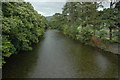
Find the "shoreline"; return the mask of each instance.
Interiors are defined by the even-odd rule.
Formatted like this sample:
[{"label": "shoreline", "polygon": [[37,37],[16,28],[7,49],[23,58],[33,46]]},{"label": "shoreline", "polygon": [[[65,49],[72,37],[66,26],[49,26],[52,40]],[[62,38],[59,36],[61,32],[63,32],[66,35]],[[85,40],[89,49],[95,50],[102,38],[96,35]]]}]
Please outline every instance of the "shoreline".
[{"label": "shoreline", "polygon": [[[120,55],[120,50],[119,52],[120,44],[120,43],[114,43],[116,42],[108,43],[110,42],[106,43],[110,46],[107,46],[107,48],[103,48],[103,49],[99,46],[95,46],[87,44],[89,45],[86,46],[90,46],[97,49],[97,50],[106,52],[118,55]],[[77,39],[75,39],[70,36],[67,36],[66,33],[65,35],[63,31],[60,31],[62,34],[66,36],[72,38],[70,39],[76,40],[85,45],[86,44]],[[116,49],[117,49],[117,50],[116,51]]]}]

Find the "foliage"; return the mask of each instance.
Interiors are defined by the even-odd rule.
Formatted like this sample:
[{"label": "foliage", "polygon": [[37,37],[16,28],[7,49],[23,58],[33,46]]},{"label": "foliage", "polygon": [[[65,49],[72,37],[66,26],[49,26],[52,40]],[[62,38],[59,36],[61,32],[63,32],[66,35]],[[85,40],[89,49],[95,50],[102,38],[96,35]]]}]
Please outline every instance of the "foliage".
[{"label": "foliage", "polygon": [[61,21],[64,21],[64,18],[62,14],[58,13],[54,14],[56,15],[52,15],[54,16],[50,19],[52,20],[49,20],[49,24],[52,29],[57,29],[61,30],[61,26],[62,28],[61,24],[65,24]]},{"label": "foliage", "polygon": [[15,2],[3,2],[2,5],[3,20],[2,27],[3,25],[2,30],[2,39],[3,37],[2,45],[3,59],[3,63],[5,63],[4,60],[5,57],[11,57],[9,56],[15,53],[17,53],[21,50],[26,50],[24,51],[32,50],[32,49],[31,45],[34,43],[38,43],[39,42],[39,38],[43,35],[45,26],[46,26],[46,20],[44,16],[42,16],[35,11],[33,7],[32,7],[30,3],[22,2],[19,3]]},{"label": "foliage", "polygon": [[77,28],[78,27],[73,27],[69,28],[69,25],[65,24],[66,25],[63,25],[61,30],[62,30],[65,35],[69,35],[67,36],[74,38],[72,39],[76,39],[76,34],[78,33]]},{"label": "foliage", "polygon": [[79,27],[78,26],[79,34],[77,34],[77,39],[86,44],[89,44],[90,39],[93,35],[93,30],[91,29],[88,28],[90,27],[83,27],[82,29]]},{"label": "foliage", "polygon": [[49,21],[51,25],[52,23],[51,27],[54,29],[58,29],[63,31],[63,33],[75,39],[77,39],[86,44],[92,44],[92,41],[91,41],[93,38],[93,42],[96,44],[97,43],[99,45],[97,42],[103,42],[100,40],[108,40],[114,42],[119,42],[118,37],[120,30],[120,19],[119,2],[116,4],[115,8],[108,8],[104,9],[101,11],[98,10],[98,8],[103,7],[100,2],[67,2],[64,7],[62,13],[63,14],[56,13],[58,14],[53,15],[53,16]]}]

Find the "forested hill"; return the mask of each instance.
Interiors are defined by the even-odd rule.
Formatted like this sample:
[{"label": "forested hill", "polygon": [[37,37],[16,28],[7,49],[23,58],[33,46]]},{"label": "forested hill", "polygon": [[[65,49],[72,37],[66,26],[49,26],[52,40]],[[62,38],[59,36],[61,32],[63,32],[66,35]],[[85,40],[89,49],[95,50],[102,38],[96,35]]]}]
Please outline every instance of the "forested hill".
[{"label": "forested hill", "polygon": [[27,50],[32,50],[32,47],[29,46],[33,43],[38,43],[39,41],[39,40],[44,33],[44,28],[46,24],[46,18],[37,13],[38,12],[34,10],[34,9],[30,3],[22,2],[16,3],[18,2],[3,2],[2,5],[3,20],[2,27],[2,49],[3,53],[2,57],[3,59],[3,63],[5,63],[4,59],[5,57],[9,57],[10,55],[18,53],[20,50],[29,51]]},{"label": "forested hill", "polygon": [[46,18],[48,21],[51,20],[52,16],[47,16]]}]

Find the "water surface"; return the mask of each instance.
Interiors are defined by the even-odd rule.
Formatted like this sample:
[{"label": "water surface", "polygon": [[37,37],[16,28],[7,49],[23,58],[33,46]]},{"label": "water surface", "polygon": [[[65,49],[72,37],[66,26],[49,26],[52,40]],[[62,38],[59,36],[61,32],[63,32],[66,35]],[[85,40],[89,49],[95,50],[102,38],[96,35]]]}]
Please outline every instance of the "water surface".
[{"label": "water surface", "polygon": [[118,56],[110,53],[106,53],[101,51],[99,51],[89,46],[86,46],[82,44],[78,41],[73,40],[65,36],[60,32],[56,30],[47,30],[47,31],[44,36],[44,38],[41,42],[36,45],[33,46],[33,50],[28,52],[20,52],[19,54],[11,56],[3,68],[3,77],[8,78],[114,78],[118,77]]}]

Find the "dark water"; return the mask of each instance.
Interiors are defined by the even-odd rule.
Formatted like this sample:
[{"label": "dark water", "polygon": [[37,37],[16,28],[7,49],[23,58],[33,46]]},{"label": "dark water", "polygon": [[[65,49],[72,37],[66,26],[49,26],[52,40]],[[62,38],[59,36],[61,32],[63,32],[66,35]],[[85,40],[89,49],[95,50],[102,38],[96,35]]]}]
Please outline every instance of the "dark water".
[{"label": "dark water", "polygon": [[114,78],[118,77],[118,56],[110,53],[106,53],[101,51],[98,51],[91,47],[80,44],[79,42],[66,37],[58,31],[54,30],[48,30],[45,35],[45,38],[38,44],[34,46],[32,51],[28,52],[21,52],[20,54],[11,56],[7,62],[8,63],[4,65],[3,70],[3,77],[10,78]]}]

